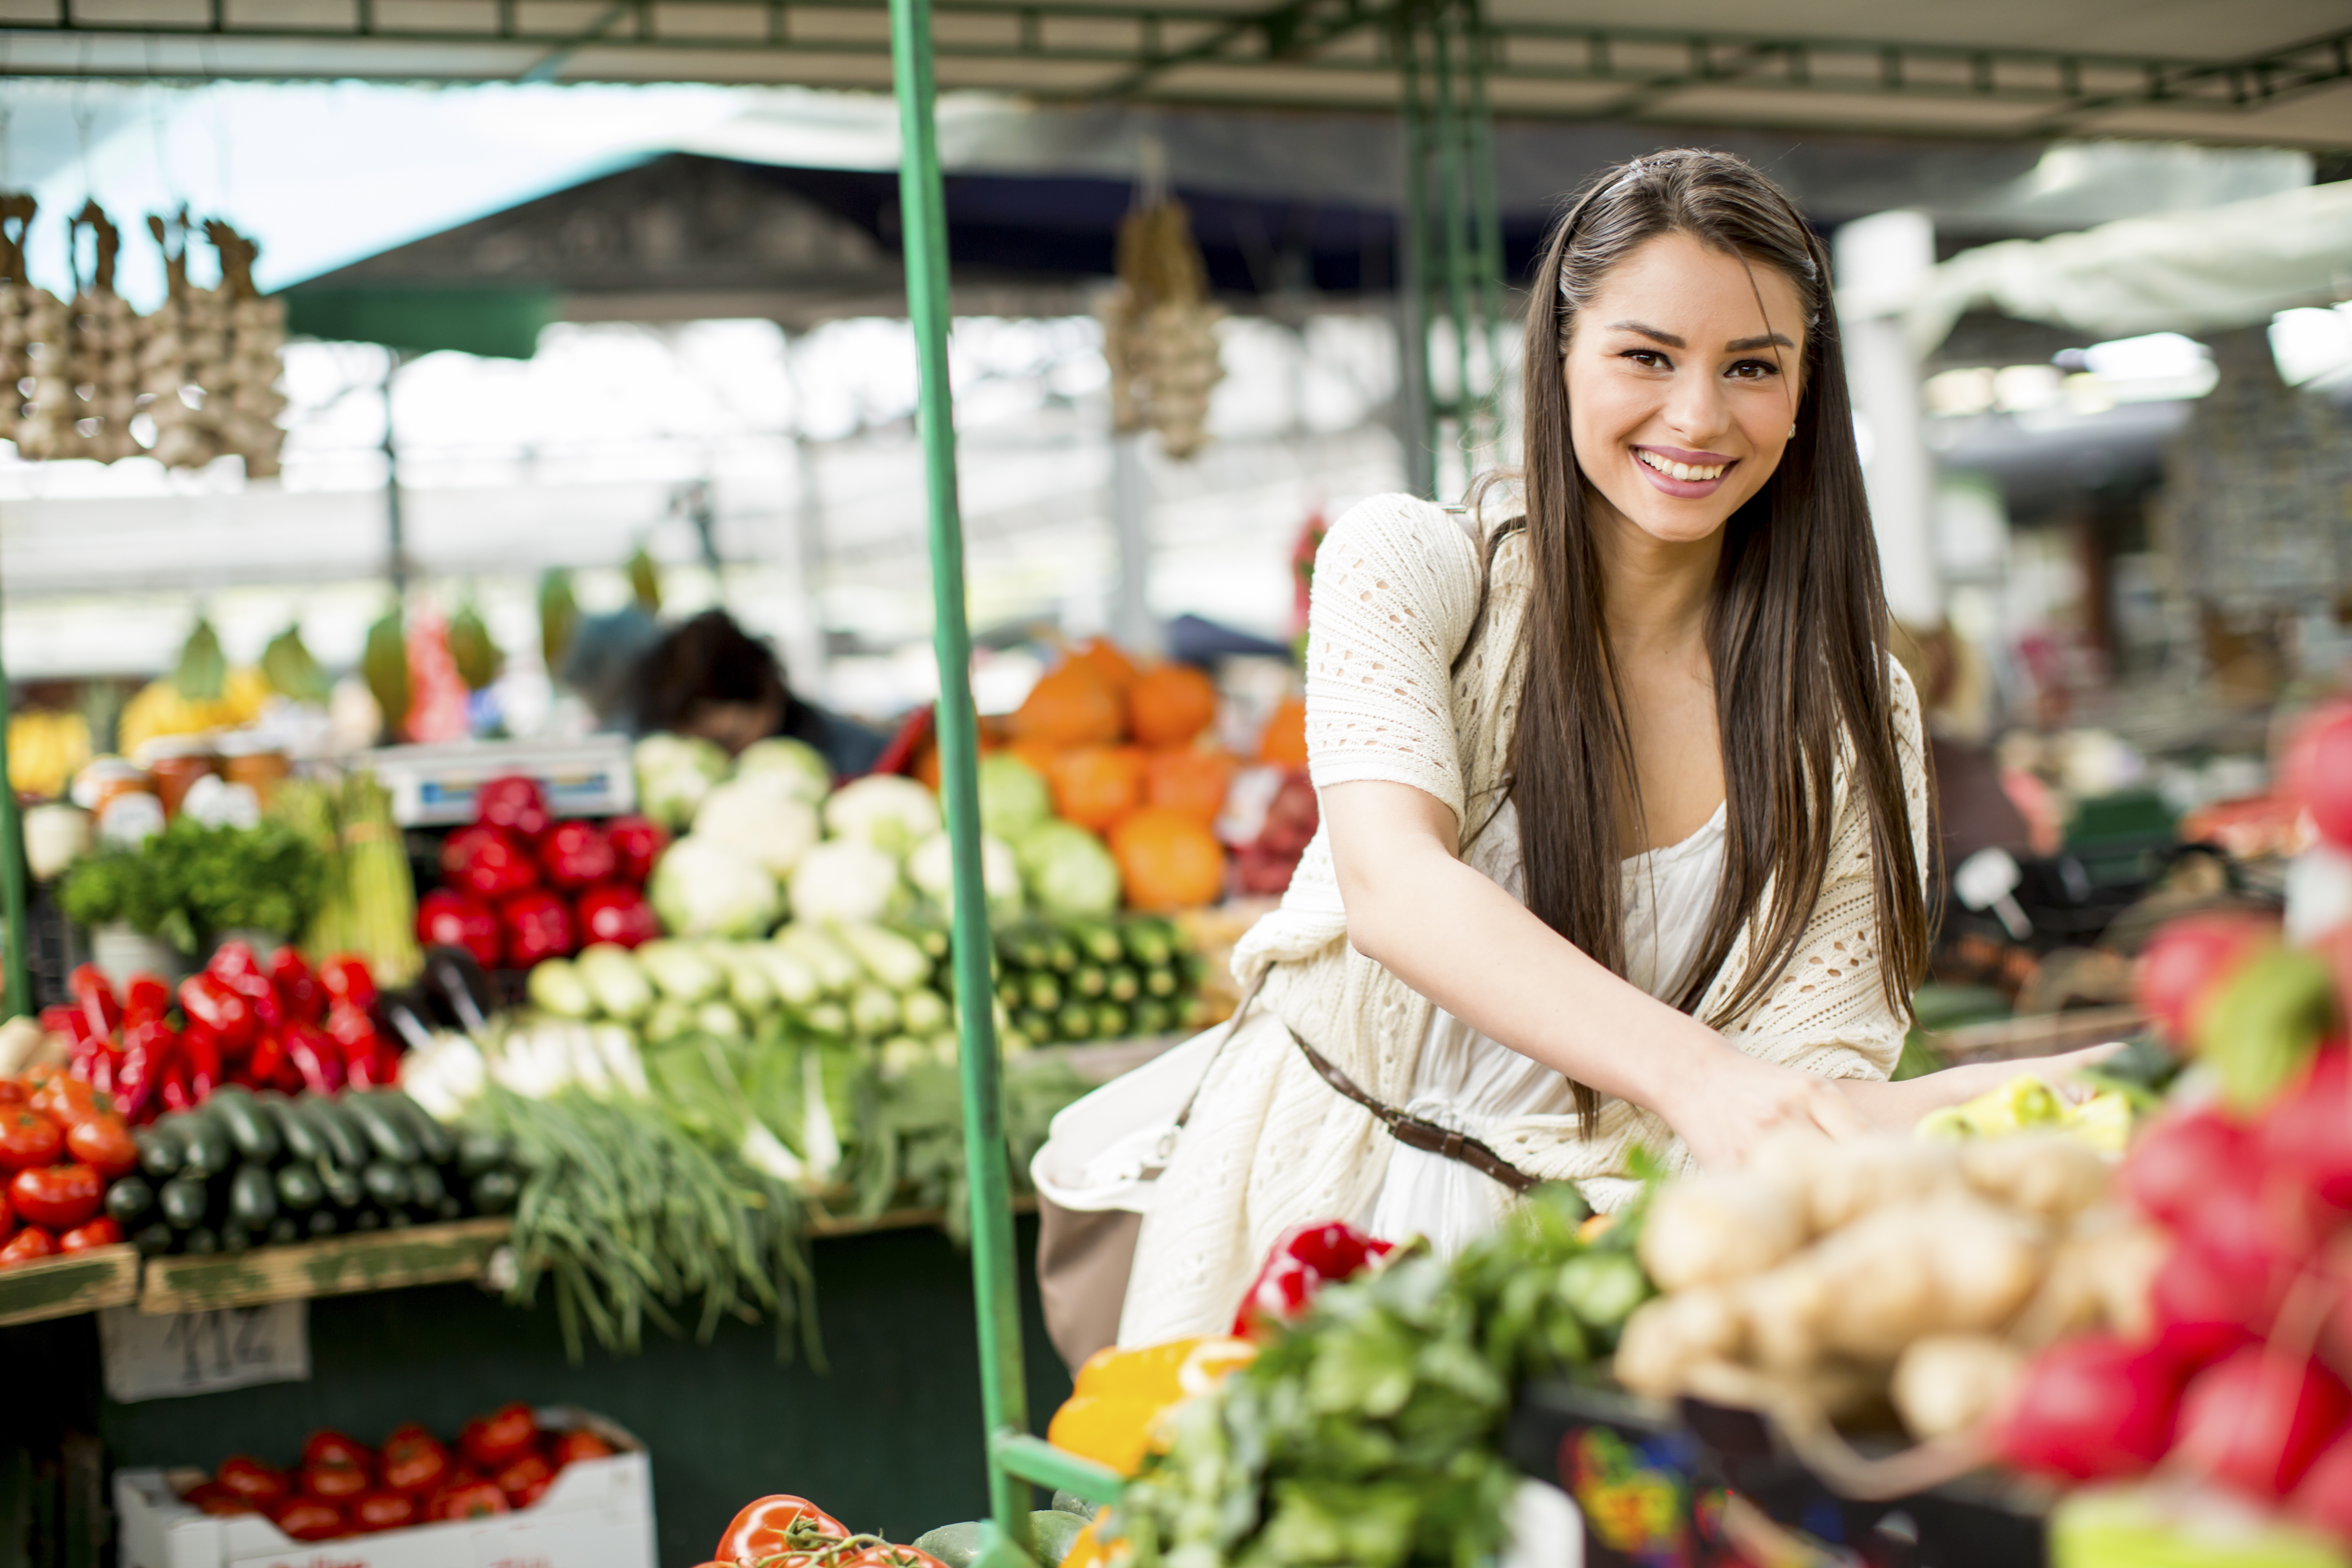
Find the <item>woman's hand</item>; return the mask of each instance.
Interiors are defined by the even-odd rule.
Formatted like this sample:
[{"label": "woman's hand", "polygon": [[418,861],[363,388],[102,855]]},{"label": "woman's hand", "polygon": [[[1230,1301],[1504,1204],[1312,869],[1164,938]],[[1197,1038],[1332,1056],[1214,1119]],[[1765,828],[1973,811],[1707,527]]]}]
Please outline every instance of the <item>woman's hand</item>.
[{"label": "woman's hand", "polygon": [[1839,1140],[1868,1131],[1868,1120],[1839,1092],[1838,1086],[1818,1075],[1752,1058],[1715,1037],[1712,1050],[1702,1052],[1702,1076],[1662,1096],[1658,1110],[1704,1167],[1741,1164],[1766,1138],[1792,1130]]},{"label": "woman's hand", "polygon": [[2120,1041],[2086,1047],[2050,1057],[1983,1062],[1948,1068],[1898,1082],[1840,1079],[1832,1086],[1870,1127],[1906,1133],[1931,1111],[1965,1102],[2000,1088],[2021,1076],[2032,1074],[2053,1084],[2063,1095],[2067,1091],[2066,1079],[2082,1068],[2094,1067],[2121,1048]]}]

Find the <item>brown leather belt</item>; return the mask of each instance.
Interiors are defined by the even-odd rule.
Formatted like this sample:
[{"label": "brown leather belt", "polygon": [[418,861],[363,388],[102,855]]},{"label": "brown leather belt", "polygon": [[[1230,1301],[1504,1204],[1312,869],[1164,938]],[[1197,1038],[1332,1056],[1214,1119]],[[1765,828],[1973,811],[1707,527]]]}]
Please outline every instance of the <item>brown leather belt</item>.
[{"label": "brown leather belt", "polygon": [[1346,1074],[1292,1031],[1292,1038],[1314,1070],[1339,1093],[1370,1111],[1396,1141],[1411,1148],[1465,1163],[1517,1194],[1524,1194],[1540,1184],[1539,1179],[1516,1168],[1479,1140],[1387,1106],[1357,1086]]}]

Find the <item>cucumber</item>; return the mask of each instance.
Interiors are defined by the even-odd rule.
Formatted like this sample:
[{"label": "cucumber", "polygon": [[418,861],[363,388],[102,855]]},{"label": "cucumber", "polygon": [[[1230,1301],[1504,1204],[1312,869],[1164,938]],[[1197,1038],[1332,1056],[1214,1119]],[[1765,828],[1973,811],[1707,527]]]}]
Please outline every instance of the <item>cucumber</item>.
[{"label": "cucumber", "polygon": [[175,1129],[167,1122],[159,1123],[133,1131],[133,1138],[138,1149],[140,1168],[152,1182],[164,1182],[178,1174],[184,1158],[184,1145]]},{"label": "cucumber", "polygon": [[1175,932],[1166,922],[1149,918],[1138,918],[1127,921],[1122,933],[1127,952],[1138,966],[1145,968],[1162,967],[1168,964],[1177,950]]},{"label": "cucumber", "polygon": [[331,1237],[338,1233],[341,1227],[341,1217],[332,1206],[322,1206],[309,1214],[305,1228],[308,1236],[314,1239]]},{"label": "cucumber", "polygon": [[293,1100],[281,1094],[270,1092],[257,1097],[260,1104],[277,1123],[288,1160],[300,1164],[312,1165],[331,1157],[330,1150],[312,1121]]},{"label": "cucumber", "polygon": [[117,1179],[105,1192],[105,1213],[128,1233],[147,1222],[156,1206],[154,1187],[142,1176],[131,1174]]},{"label": "cucumber", "polygon": [[221,1226],[219,1234],[220,1248],[224,1253],[236,1254],[248,1251],[255,1244],[255,1234],[243,1226],[232,1221]]},{"label": "cucumber", "polygon": [[343,1211],[357,1210],[366,1200],[366,1193],[358,1170],[326,1163],[319,1167],[319,1174],[324,1197],[334,1209]]},{"label": "cucumber", "polygon": [[978,1560],[986,1538],[983,1525],[976,1521],[940,1526],[917,1538],[912,1544],[914,1550],[925,1553],[937,1561],[945,1568],[971,1568]]},{"label": "cucumber", "polygon": [[1039,972],[1030,974],[1019,999],[1025,1001],[1027,1007],[1036,1011],[1049,1013],[1060,1008],[1065,998],[1055,975],[1050,972]]},{"label": "cucumber", "polygon": [[176,1230],[190,1232],[202,1227],[209,1207],[209,1193],[204,1181],[193,1175],[184,1174],[165,1182],[156,1194],[158,1208],[164,1221]]},{"label": "cucumber", "polygon": [[182,1240],[182,1250],[188,1255],[205,1256],[216,1254],[222,1250],[222,1239],[220,1234],[207,1226],[199,1226],[187,1231]]},{"label": "cucumber", "polygon": [[291,1215],[280,1214],[271,1224],[267,1233],[268,1244],[274,1246],[285,1246],[296,1244],[303,1238],[304,1229],[302,1223]]},{"label": "cucumber", "polygon": [[503,1135],[477,1129],[466,1129],[458,1139],[455,1163],[458,1175],[472,1177],[509,1164],[512,1156],[510,1144]]},{"label": "cucumber", "polygon": [[420,1162],[407,1168],[408,1203],[420,1209],[435,1210],[448,1194],[437,1167]]},{"label": "cucumber", "polygon": [[1131,1020],[1127,1009],[1110,1002],[1098,1002],[1093,1008],[1095,1038],[1113,1040],[1128,1037],[1131,1031]]},{"label": "cucumber", "polygon": [[1101,1512],[1101,1505],[1086,1500],[1066,1490],[1056,1490],[1053,1496],[1051,1504],[1053,1510],[1075,1514],[1083,1520],[1091,1521]]},{"label": "cucumber", "polygon": [[1054,1037],[1063,1040],[1076,1041],[1091,1038],[1095,1030],[1095,1016],[1092,1009],[1081,1002],[1073,1001],[1066,1004],[1054,1015]]},{"label": "cucumber", "polygon": [[142,1258],[163,1256],[170,1252],[177,1238],[176,1233],[167,1225],[158,1221],[142,1227],[130,1237],[131,1241]]},{"label": "cucumber", "polygon": [[374,1208],[362,1208],[353,1215],[351,1221],[351,1230],[355,1233],[369,1233],[382,1228],[383,1225],[383,1215]]},{"label": "cucumber", "polygon": [[446,1163],[455,1157],[455,1142],[449,1132],[409,1097],[396,1089],[383,1089],[373,1092],[367,1097],[404,1121],[425,1161],[436,1164]]},{"label": "cucumber", "polygon": [[341,1105],[328,1097],[307,1094],[294,1103],[296,1109],[309,1119],[326,1148],[332,1162],[342,1169],[355,1173],[370,1162],[369,1143],[354,1121],[348,1118]]},{"label": "cucumber", "polygon": [[1179,978],[1171,969],[1160,966],[1147,969],[1142,975],[1144,992],[1150,997],[1163,999],[1174,996],[1180,988]]},{"label": "cucumber", "polygon": [[382,1161],[405,1165],[416,1163],[421,1156],[416,1142],[407,1130],[404,1121],[373,1094],[348,1094],[337,1105],[365,1137],[374,1154]]},{"label": "cucumber", "polygon": [[1053,1510],[1038,1510],[1030,1515],[1030,1530],[1033,1555],[1041,1568],[1056,1568],[1068,1554],[1079,1533],[1086,1529],[1089,1521],[1074,1513]]},{"label": "cucumber", "polygon": [[1088,963],[1079,966],[1071,975],[1071,993],[1076,998],[1091,999],[1102,997],[1108,990],[1108,978],[1106,971],[1098,964]]},{"label": "cucumber", "polygon": [[465,1216],[466,1208],[462,1200],[453,1194],[446,1194],[434,1207],[433,1215],[436,1219],[446,1222],[457,1220]]},{"label": "cucumber", "polygon": [[1117,928],[1106,921],[1080,920],[1069,922],[1065,929],[1066,934],[1086,957],[1097,964],[1108,964],[1118,961],[1124,954],[1125,949]]},{"label": "cucumber", "polygon": [[362,1173],[362,1182],[370,1201],[388,1211],[396,1209],[407,1202],[410,1184],[404,1165],[386,1160],[370,1163]]},{"label": "cucumber", "polygon": [[298,1163],[286,1165],[276,1173],[275,1181],[278,1199],[281,1211],[291,1214],[305,1214],[318,1207],[326,1198],[325,1188],[315,1166]]},{"label": "cucumber", "polygon": [[1115,964],[1107,970],[1106,995],[1110,1002],[1122,1005],[1132,1004],[1141,992],[1142,984],[1141,978],[1132,967],[1125,964]]},{"label": "cucumber", "polygon": [[223,1121],[200,1110],[182,1113],[175,1123],[184,1147],[183,1174],[205,1179],[226,1173],[236,1163],[236,1146]]},{"label": "cucumber", "polygon": [[221,1121],[243,1162],[265,1166],[274,1163],[285,1151],[277,1121],[245,1089],[232,1083],[217,1087],[205,1102],[206,1109]]},{"label": "cucumber", "polygon": [[278,1212],[277,1187],[269,1168],[255,1161],[239,1166],[229,1185],[229,1211],[231,1223],[249,1232],[265,1232]]},{"label": "cucumber", "polygon": [[472,1179],[467,1192],[475,1213],[485,1215],[498,1215],[511,1212],[519,1199],[520,1187],[520,1180],[510,1170],[495,1169],[482,1173]]}]

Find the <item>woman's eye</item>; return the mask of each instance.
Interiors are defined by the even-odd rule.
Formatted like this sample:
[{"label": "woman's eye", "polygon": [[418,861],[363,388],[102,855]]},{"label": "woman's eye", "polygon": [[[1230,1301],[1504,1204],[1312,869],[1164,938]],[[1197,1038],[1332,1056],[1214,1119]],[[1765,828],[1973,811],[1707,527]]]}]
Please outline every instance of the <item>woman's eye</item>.
[{"label": "woman's eye", "polygon": [[1645,369],[1671,368],[1670,363],[1664,354],[1653,350],[1636,349],[1624,352],[1622,357]]},{"label": "woman's eye", "polygon": [[1759,380],[1767,379],[1779,374],[1778,367],[1769,362],[1756,360],[1746,360],[1737,363],[1729,368],[1727,374],[1734,379]]}]

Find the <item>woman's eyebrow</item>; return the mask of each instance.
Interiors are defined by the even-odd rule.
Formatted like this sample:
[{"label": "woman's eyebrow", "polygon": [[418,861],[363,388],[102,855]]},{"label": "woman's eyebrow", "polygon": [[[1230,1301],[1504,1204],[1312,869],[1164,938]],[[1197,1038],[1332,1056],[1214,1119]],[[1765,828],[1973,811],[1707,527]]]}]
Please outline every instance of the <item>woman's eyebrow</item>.
[{"label": "woman's eyebrow", "polygon": [[1778,332],[1771,332],[1762,335],[1736,340],[1726,344],[1726,353],[1740,353],[1774,345],[1793,350],[1794,345],[1790,339]]},{"label": "woman's eyebrow", "polygon": [[1629,331],[1651,339],[1671,348],[1681,349],[1686,347],[1685,340],[1677,335],[1635,321],[1619,321],[1612,324],[1611,330]]},{"label": "woman's eyebrow", "polygon": [[[1633,332],[1672,348],[1682,349],[1687,346],[1685,338],[1640,322],[1628,321],[1611,323],[1611,329]],[[1795,345],[1790,338],[1778,332],[1768,333],[1732,341],[1726,344],[1726,353],[1741,353],[1775,345],[1793,351]]]}]

